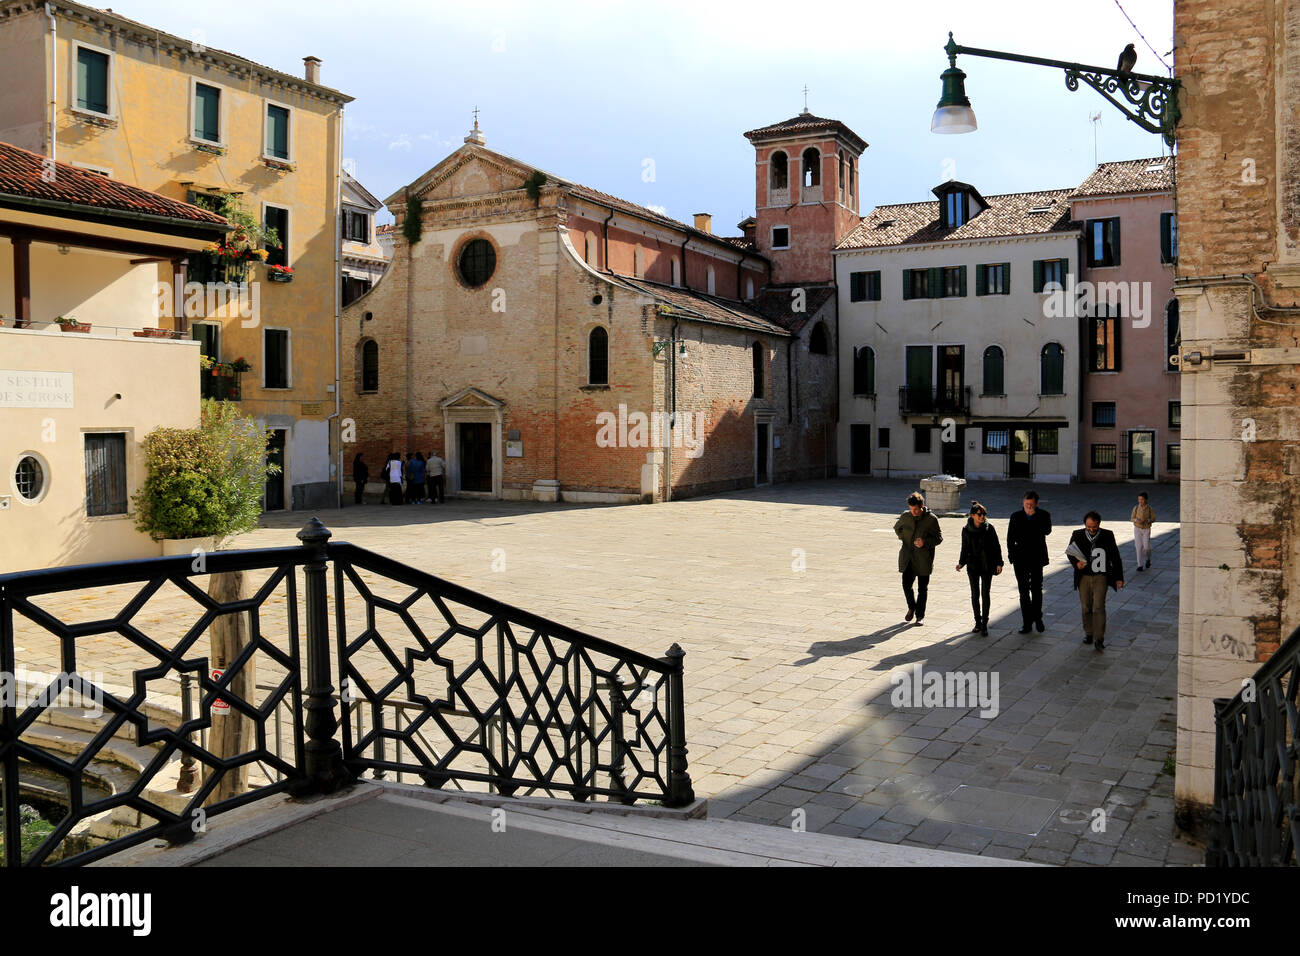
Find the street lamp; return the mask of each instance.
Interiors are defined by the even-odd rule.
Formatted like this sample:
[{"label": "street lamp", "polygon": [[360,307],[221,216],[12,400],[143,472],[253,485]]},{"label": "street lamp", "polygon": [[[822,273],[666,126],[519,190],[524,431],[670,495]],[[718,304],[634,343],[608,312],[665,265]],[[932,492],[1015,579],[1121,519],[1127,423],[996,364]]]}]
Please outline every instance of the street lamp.
[{"label": "street lamp", "polygon": [[1054,67],[1064,71],[1067,89],[1077,90],[1081,82],[1098,91],[1130,120],[1149,132],[1162,134],[1167,144],[1174,146],[1176,139],[1176,128],[1180,115],[1177,99],[1181,84],[1176,78],[1148,75],[1043,58],[961,46],[956,44],[951,31],[945,48],[951,66],[941,75],[943,92],[932,119],[931,131],[938,133],[968,133],[978,128],[964,88],[965,73],[956,67],[956,56],[960,54]]}]

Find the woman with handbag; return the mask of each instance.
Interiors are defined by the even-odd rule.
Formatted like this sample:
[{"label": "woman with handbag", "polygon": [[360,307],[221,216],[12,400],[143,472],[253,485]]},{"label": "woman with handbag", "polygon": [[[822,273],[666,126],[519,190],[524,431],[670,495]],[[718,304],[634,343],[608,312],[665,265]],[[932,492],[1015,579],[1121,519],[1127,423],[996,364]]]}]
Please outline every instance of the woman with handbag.
[{"label": "woman with handbag", "polygon": [[975,621],[972,631],[987,636],[992,576],[1002,573],[1003,565],[1003,555],[996,529],[988,523],[986,509],[977,501],[972,503],[968,521],[962,532],[962,548],[956,570],[960,572],[965,567],[968,574],[972,605]]}]

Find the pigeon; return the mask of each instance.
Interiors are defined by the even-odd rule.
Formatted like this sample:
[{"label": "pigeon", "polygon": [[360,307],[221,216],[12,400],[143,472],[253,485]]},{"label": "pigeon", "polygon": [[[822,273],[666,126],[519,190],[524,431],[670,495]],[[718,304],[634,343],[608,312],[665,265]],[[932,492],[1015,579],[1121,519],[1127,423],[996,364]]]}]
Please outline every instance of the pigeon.
[{"label": "pigeon", "polygon": [[1130,43],[1124,49],[1118,58],[1117,71],[1122,74],[1131,72],[1137,60],[1137,56],[1134,44]]}]

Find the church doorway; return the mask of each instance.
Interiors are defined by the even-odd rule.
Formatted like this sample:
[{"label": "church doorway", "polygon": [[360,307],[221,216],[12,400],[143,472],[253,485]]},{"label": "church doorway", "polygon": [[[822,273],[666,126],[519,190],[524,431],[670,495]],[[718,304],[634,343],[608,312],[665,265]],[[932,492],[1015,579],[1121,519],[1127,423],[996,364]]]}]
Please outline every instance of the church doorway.
[{"label": "church doorway", "polygon": [[492,424],[487,422],[463,422],[458,424],[460,491],[492,493],[493,487]]}]

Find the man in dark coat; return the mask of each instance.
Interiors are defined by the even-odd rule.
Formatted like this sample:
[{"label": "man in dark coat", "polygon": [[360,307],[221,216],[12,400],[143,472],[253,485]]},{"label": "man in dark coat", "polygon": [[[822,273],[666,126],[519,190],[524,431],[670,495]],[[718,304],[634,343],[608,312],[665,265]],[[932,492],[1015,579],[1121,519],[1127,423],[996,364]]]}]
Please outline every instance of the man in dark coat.
[{"label": "man in dark coat", "polygon": [[1084,633],[1083,644],[1093,644],[1097,652],[1104,649],[1107,587],[1113,587],[1118,591],[1124,587],[1124,576],[1121,557],[1112,531],[1100,529],[1101,516],[1095,511],[1089,511],[1085,517],[1085,528],[1073,531],[1067,555],[1074,565],[1074,587],[1080,594]]},{"label": "man in dark coat", "polygon": [[[899,571],[903,574],[902,583],[908,606],[905,621],[911,621],[915,615],[917,625],[922,624],[925,613],[929,578],[932,572],[936,546],[943,540],[938,520],[925,506],[924,497],[919,493],[914,493],[907,498],[908,510],[901,514],[893,529],[900,539]],[[917,582],[917,593],[914,598],[912,587]]]},{"label": "man in dark coat", "polygon": [[996,530],[987,521],[987,510],[978,502],[972,502],[969,519],[962,532],[962,548],[956,570],[961,571],[964,565],[967,569],[975,624],[972,630],[987,636],[992,576],[1003,573],[1003,554]]},{"label": "man in dark coat", "polygon": [[1031,490],[1024,493],[1023,509],[1010,516],[1007,533],[1007,556],[1014,568],[1019,589],[1022,623],[1019,633],[1028,634],[1034,625],[1041,634],[1045,628],[1042,618],[1042,591],[1043,569],[1048,563],[1048,553],[1045,539],[1051,532],[1051,518],[1049,512],[1038,507],[1039,497],[1036,491]]},{"label": "man in dark coat", "polygon": [[355,484],[355,504],[359,505],[363,503],[363,498],[365,486],[368,481],[369,473],[368,467],[363,460],[362,454],[358,453],[354,458],[353,469],[353,477]]}]

